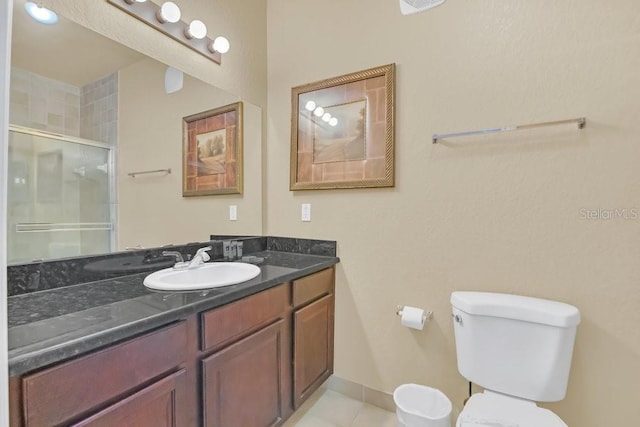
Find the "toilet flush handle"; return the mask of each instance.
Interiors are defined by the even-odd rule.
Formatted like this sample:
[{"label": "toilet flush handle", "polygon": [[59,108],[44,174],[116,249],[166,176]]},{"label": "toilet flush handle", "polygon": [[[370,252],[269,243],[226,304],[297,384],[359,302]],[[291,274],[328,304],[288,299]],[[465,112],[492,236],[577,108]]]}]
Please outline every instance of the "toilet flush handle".
[{"label": "toilet flush handle", "polygon": [[461,325],[462,325],[462,317],[460,315],[456,314],[452,314],[452,316],[455,322]]}]

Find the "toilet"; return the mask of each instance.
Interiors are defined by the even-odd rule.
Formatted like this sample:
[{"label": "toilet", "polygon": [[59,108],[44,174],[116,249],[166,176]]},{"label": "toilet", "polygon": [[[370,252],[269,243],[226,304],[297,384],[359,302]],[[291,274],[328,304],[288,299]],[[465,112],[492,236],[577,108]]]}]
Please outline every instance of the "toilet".
[{"label": "toilet", "polygon": [[467,380],[484,388],[484,392],[473,394],[457,418],[456,427],[568,427],[553,411],[537,407],[536,402],[554,402],[564,399],[568,381],[577,325],[580,321],[580,313],[576,307],[564,303],[516,295],[481,292],[453,292],[451,297],[458,369]]}]

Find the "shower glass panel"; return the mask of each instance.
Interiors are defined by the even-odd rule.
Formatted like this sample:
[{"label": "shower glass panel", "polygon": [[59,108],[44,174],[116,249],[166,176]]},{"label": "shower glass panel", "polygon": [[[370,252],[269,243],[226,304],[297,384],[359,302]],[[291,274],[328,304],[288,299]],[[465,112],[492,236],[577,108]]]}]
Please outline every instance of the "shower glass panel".
[{"label": "shower glass panel", "polygon": [[114,239],[112,200],[113,196],[112,148],[105,144],[36,131],[30,129],[11,126],[9,131],[7,195],[7,262],[11,263],[103,253],[111,251]]}]

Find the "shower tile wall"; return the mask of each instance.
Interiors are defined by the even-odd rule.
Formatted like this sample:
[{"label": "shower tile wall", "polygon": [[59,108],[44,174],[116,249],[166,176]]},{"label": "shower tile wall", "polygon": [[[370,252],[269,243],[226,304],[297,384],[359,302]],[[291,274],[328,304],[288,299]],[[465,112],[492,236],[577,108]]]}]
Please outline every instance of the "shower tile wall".
[{"label": "shower tile wall", "polygon": [[[80,105],[80,138],[106,143],[115,147],[117,143],[117,106],[118,80],[116,72],[92,83],[87,84],[81,88]],[[109,222],[110,210],[109,205],[110,201],[109,194],[103,191],[109,188],[107,184],[96,187],[94,181],[84,180],[80,182],[80,218],[92,218],[96,221]],[[105,250],[96,250],[105,244],[104,236],[98,233],[83,231],[81,235],[85,253],[105,252]],[[100,179],[106,179],[107,175],[102,175]]]},{"label": "shower tile wall", "polygon": [[81,88],[80,104],[80,136],[83,138],[115,145],[117,137],[117,97],[118,85],[117,72],[92,83],[86,85]]},{"label": "shower tile wall", "polygon": [[21,126],[78,137],[80,136],[80,88],[35,74],[12,66],[10,81],[10,123]]},{"label": "shower tile wall", "polygon": [[10,123],[16,125],[116,145],[117,141],[117,104],[118,83],[117,72],[82,87],[78,87],[42,76],[16,67],[11,67]]}]

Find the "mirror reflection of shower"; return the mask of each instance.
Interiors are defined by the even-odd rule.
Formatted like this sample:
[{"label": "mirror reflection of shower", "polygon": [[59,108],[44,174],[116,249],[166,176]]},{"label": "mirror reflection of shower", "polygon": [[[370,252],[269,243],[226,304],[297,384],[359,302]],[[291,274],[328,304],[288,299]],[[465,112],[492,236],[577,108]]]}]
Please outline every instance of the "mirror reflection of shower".
[{"label": "mirror reflection of shower", "polygon": [[113,148],[107,144],[15,126],[11,126],[9,133],[9,157],[7,255],[9,263],[101,253],[107,252],[112,248],[114,237],[114,206]]},{"label": "mirror reflection of shower", "polygon": [[118,113],[118,74],[75,76],[60,74],[55,78],[50,75],[51,67],[41,70],[46,76],[18,66],[12,61],[10,85],[11,89],[9,116],[10,126],[8,151],[9,165],[7,259],[9,263],[87,255],[108,252],[115,246],[115,179],[113,171],[113,151],[117,145]]}]

